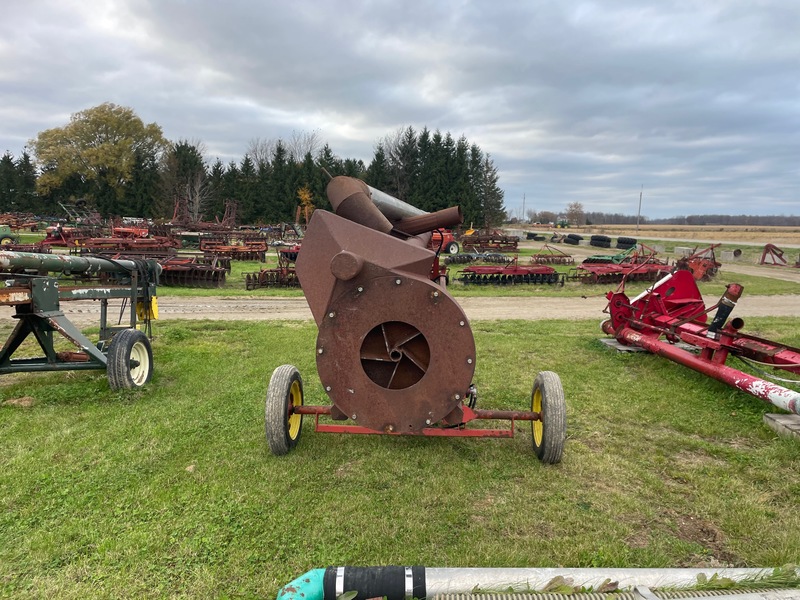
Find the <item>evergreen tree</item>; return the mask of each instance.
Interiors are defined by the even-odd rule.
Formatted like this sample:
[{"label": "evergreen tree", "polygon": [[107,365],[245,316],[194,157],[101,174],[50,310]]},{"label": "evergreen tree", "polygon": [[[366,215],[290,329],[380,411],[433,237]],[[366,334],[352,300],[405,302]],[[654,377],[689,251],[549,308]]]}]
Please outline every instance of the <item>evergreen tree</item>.
[{"label": "evergreen tree", "polygon": [[[208,194],[206,187],[206,168],[203,155],[204,149],[201,143],[195,143],[184,140],[178,140],[164,155],[162,174],[163,205],[171,204],[170,211],[178,203],[185,205],[189,218],[193,221],[199,221],[207,210]],[[161,208],[159,212],[164,212],[165,208]]]},{"label": "evergreen tree", "polygon": [[130,183],[126,186],[125,195],[118,207],[121,216],[132,216],[149,218],[156,217],[168,217],[169,213],[165,212],[166,207],[163,202],[163,195],[161,194],[159,165],[156,156],[143,150],[138,150],[135,154]]},{"label": "evergreen tree", "polygon": [[273,153],[272,172],[269,184],[267,210],[266,216],[268,221],[272,223],[291,221],[294,217],[295,199],[295,192],[293,186],[292,168],[288,161],[288,154],[284,145],[279,140]]},{"label": "evergreen tree", "polygon": [[234,200],[237,204],[237,212],[242,223],[249,223],[241,215],[239,198],[240,184],[240,175],[238,167],[236,163],[231,161],[228,165],[222,177],[222,198]]},{"label": "evergreen tree", "polygon": [[366,168],[362,160],[347,158],[343,164],[343,175],[356,178],[363,179],[366,172]]},{"label": "evergreen tree", "polygon": [[343,168],[342,161],[333,152],[329,145],[325,144],[319,154],[317,161],[319,167],[325,171],[332,177],[343,174]]},{"label": "evergreen tree", "polygon": [[469,171],[469,162],[470,148],[466,139],[463,135],[456,143],[451,169],[451,182],[447,191],[446,202],[446,206],[462,205],[467,202],[471,191]]},{"label": "evergreen tree", "polygon": [[330,205],[327,200],[325,190],[327,183],[327,178],[314,159],[311,152],[307,152],[300,167],[299,186],[306,187],[311,195],[310,200],[316,208],[322,208],[326,210],[330,210]]},{"label": "evergreen tree", "polygon": [[241,218],[243,223],[254,223],[263,212],[263,204],[259,196],[258,190],[259,186],[258,175],[254,162],[249,155],[245,155],[241,163],[239,170],[239,187],[237,197],[237,211]]},{"label": "evergreen tree", "polygon": [[256,219],[253,223],[266,224],[272,222],[267,216],[271,210],[269,206],[270,181],[272,173],[272,164],[268,161],[261,161],[258,165],[258,188],[259,201],[258,205],[259,209]]},{"label": "evergreen tree", "polygon": [[17,210],[34,212],[38,212],[45,208],[36,190],[37,182],[37,171],[34,162],[26,150],[22,154],[16,162],[16,187],[17,191],[16,203],[19,208]]},{"label": "evergreen tree", "polygon": [[[410,204],[423,210],[431,212],[436,202],[436,153],[430,132],[426,127],[421,130],[417,140],[417,150],[418,168],[416,176],[412,183],[409,197],[406,201]],[[439,133],[435,132],[434,138]]]},{"label": "evergreen tree", "polygon": [[377,143],[373,157],[365,174],[364,179],[367,184],[381,191],[385,191],[389,188],[391,175],[386,154],[382,143]]},{"label": "evergreen tree", "polygon": [[418,174],[419,162],[419,154],[417,146],[417,137],[413,128],[410,125],[404,132],[403,136],[399,145],[398,150],[396,163],[392,165],[395,179],[395,189],[397,198],[404,201],[409,201],[412,183]]},{"label": "evergreen tree", "polygon": [[488,153],[484,158],[482,166],[481,204],[485,227],[490,228],[499,226],[507,220],[507,215],[503,204],[504,192],[498,186],[499,175]]},{"label": "evergreen tree", "polygon": [[0,212],[19,210],[23,210],[16,206],[17,192],[17,170],[15,162],[10,152],[6,152],[0,159]]},{"label": "evergreen tree", "polygon": [[[210,219],[222,219],[225,212],[225,201],[229,199],[225,196],[224,183],[225,168],[220,159],[218,157],[209,171],[207,179],[208,203],[208,211]],[[241,220],[241,216],[238,210],[238,201],[237,203],[237,218]]]},{"label": "evergreen tree", "polygon": [[461,200],[462,213],[464,217],[464,223],[469,228],[476,227],[480,228],[484,222],[483,212],[481,202],[483,186],[482,168],[484,160],[482,152],[478,146],[474,144],[470,147],[468,160],[469,186],[469,192],[467,196]]}]

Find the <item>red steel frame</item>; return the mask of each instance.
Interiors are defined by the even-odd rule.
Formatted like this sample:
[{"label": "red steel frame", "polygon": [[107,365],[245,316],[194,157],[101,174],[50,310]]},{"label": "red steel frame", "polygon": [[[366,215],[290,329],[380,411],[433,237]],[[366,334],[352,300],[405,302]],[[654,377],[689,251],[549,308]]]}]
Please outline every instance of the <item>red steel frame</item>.
[{"label": "red steel frame", "polygon": [[[320,423],[320,416],[330,416],[332,412],[332,406],[310,405],[292,406],[290,414],[315,415],[315,431],[325,433],[373,434],[435,436],[444,437],[467,437],[510,438],[514,437],[514,426],[516,421],[536,421],[541,420],[541,414],[534,411],[520,411],[498,410],[472,409],[467,406],[460,407],[463,412],[463,418],[460,424],[447,427],[432,427],[424,428],[419,432],[408,432],[377,430],[357,425],[342,425],[326,423]],[[510,429],[467,429],[463,427],[467,422],[478,419],[493,420],[510,420]]]},{"label": "red steel frame", "polygon": [[[800,393],[725,365],[730,354],[793,373],[800,373],[800,349],[783,345],[739,332],[745,323],[740,317],[726,321],[744,289],[739,284],[730,284],[719,303],[706,309],[691,272],[679,270],[667,276],[641,295],[630,301],[622,291],[608,292],[610,318],[602,323],[603,332],[615,337],[620,343],[639,347],[697,371],[772,404],[784,410],[800,414]],[[701,351],[697,355],[675,346],[678,341],[694,346]],[[708,314],[716,308],[717,312],[711,323],[707,324]],[[663,335],[667,341],[660,340]]]}]

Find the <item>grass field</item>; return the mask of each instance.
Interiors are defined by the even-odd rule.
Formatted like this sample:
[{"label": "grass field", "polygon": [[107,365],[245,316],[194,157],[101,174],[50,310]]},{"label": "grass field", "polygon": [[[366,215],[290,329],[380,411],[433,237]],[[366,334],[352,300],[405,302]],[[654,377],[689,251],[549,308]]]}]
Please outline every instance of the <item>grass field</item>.
[{"label": "grass field", "polygon": [[[800,554],[800,443],[778,437],[761,423],[769,405],[650,354],[615,354],[600,343],[597,320],[578,322],[481,322],[474,326],[478,352],[476,378],[483,408],[529,409],[530,386],[537,370],[555,370],[562,378],[568,404],[568,439],[562,464],[543,467],[532,455],[529,428],[522,426],[513,440],[426,439],[319,434],[307,420],[297,449],[284,458],[270,456],[263,434],[263,402],[271,370],[283,363],[296,364],[305,378],[306,403],[327,403],[316,376],[313,324],[296,322],[156,322],[154,348],[156,371],[153,382],[140,392],[110,392],[103,373],[6,375],[0,387],[0,596],[17,598],[196,597],[274,597],[278,587],[311,568],[342,564],[424,564],[430,566],[553,566],[580,567],[779,566],[796,562]],[[749,319],[747,332],[800,347],[800,319]]]}]

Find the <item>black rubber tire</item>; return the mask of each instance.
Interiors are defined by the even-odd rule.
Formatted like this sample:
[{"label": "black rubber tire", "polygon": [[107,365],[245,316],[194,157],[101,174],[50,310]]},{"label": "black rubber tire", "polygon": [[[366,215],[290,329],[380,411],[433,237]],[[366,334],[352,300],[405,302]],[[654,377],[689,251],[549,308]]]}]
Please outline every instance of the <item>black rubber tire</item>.
[{"label": "black rubber tire", "polygon": [[531,395],[531,409],[541,414],[541,421],[531,421],[532,441],[534,453],[543,464],[556,464],[561,460],[566,439],[566,405],[561,380],[556,373],[549,371],[541,371],[535,378]]},{"label": "black rubber tire", "polygon": [[583,240],[583,236],[579,234],[569,233],[568,235],[567,233],[567,238],[575,239],[575,240],[579,241]]},{"label": "black rubber tire", "polygon": [[456,243],[455,241],[448,244],[445,249],[445,253],[452,255],[458,254],[459,250],[459,246],[457,242]]},{"label": "black rubber tire", "polygon": [[572,245],[579,245],[579,240],[569,237],[567,237],[563,239],[563,243],[569,244]]},{"label": "black rubber tire", "polygon": [[[150,341],[144,333],[136,329],[125,329],[114,335],[108,347],[107,362],[107,376],[110,387],[114,390],[140,388],[151,380],[153,371],[153,359]],[[132,361],[136,361],[137,365],[132,365]]]},{"label": "black rubber tire", "polygon": [[608,236],[602,235],[592,235],[590,239],[593,241],[606,242],[610,242],[610,238]]},{"label": "black rubber tire", "polygon": [[298,444],[302,430],[302,415],[289,415],[289,405],[303,405],[303,384],[299,371],[292,365],[282,365],[274,370],[268,386],[265,405],[265,433],[267,442],[272,453],[278,457],[286,454]]},{"label": "black rubber tire", "polygon": [[626,237],[618,237],[617,239],[617,243],[620,244],[625,244],[631,246],[637,244],[637,240],[636,238]]}]

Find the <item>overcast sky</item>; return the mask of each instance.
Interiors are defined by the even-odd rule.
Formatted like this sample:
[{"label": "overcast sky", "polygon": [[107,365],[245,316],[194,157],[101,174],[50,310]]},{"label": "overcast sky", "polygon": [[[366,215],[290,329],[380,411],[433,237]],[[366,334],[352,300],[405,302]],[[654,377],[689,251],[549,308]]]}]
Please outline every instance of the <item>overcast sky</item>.
[{"label": "overcast sky", "polygon": [[698,213],[800,215],[800,0],[632,0],[576,1],[494,0],[316,1],[108,0],[6,0],[0,14],[0,150],[19,155],[29,139],[46,129],[65,125],[73,113],[108,101],[132,108],[144,122],[160,124],[166,137],[204,143],[210,160],[240,161],[251,139],[291,138],[292,132],[315,132],[341,157],[371,160],[376,142],[402,127],[427,128],[465,137],[494,158],[509,213],[521,217],[524,209],[560,211],[576,200],[587,210],[636,215],[643,185],[642,215],[654,218]]}]

